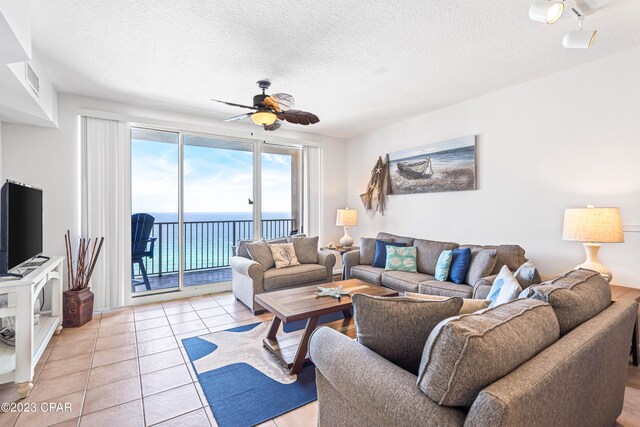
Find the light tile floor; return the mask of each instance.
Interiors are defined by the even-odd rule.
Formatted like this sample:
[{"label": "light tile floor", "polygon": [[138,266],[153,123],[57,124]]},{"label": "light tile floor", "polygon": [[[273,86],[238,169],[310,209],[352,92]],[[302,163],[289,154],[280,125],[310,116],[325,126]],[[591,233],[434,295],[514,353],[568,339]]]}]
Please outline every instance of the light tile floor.
[{"label": "light tile floor", "polygon": [[[182,345],[181,339],[271,319],[271,314],[255,316],[229,293],[223,293],[153,304],[123,308],[95,315],[93,321],[81,328],[64,329],[60,335],[53,338],[36,368],[36,376],[33,389],[27,399],[19,401],[13,384],[0,385],[0,402],[34,402],[39,409],[41,402],[71,403],[71,411],[49,412],[0,413],[0,426],[26,426],[30,427],[59,426],[121,427],[136,426],[217,426]],[[263,424],[272,427],[315,425],[317,406],[315,402]]]},{"label": "light tile floor", "polygon": [[[37,366],[34,387],[27,399],[19,401],[13,384],[0,385],[0,402],[21,402],[35,403],[38,408],[41,402],[71,404],[71,411],[8,413],[0,413],[0,426],[57,427],[87,426],[94,427],[163,426],[217,426],[182,346],[181,339],[271,319],[269,314],[254,316],[229,293],[224,293],[148,305],[122,308],[94,316],[94,320],[82,328],[66,329],[50,343]],[[640,426],[640,368],[629,367],[624,407],[617,425]],[[315,426],[317,417],[317,401],[262,424],[270,427]]]}]

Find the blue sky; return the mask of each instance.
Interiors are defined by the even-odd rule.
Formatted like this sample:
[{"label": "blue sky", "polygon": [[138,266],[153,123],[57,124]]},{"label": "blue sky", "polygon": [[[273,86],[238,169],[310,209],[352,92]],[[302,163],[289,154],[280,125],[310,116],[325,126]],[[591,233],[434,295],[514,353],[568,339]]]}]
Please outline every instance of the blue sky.
[{"label": "blue sky", "polygon": [[[185,191],[184,198],[185,212],[250,212],[252,207],[248,203],[248,198],[253,196],[253,154],[249,152],[198,146],[185,145],[184,153]],[[178,144],[132,139],[132,212],[177,212],[178,196]],[[264,212],[291,212],[291,156],[262,153],[262,192]]]}]

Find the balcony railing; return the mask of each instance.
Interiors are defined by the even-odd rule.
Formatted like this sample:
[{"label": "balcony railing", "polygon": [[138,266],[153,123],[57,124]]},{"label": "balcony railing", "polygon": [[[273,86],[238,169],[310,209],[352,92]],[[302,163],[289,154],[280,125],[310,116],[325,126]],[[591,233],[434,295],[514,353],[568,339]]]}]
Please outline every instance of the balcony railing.
[{"label": "balcony railing", "polygon": [[[184,271],[194,271],[228,267],[232,252],[232,248],[239,239],[253,239],[253,220],[228,220],[226,221],[196,221],[184,223],[184,242],[185,248]],[[168,273],[177,273],[179,269],[179,222],[156,222],[153,227],[151,237],[157,238],[154,249],[154,256],[144,260],[148,275],[161,275]],[[295,219],[269,219],[261,221],[261,237],[267,239],[274,239],[287,236],[295,229]],[[136,265],[134,272],[135,276],[140,276]]]}]

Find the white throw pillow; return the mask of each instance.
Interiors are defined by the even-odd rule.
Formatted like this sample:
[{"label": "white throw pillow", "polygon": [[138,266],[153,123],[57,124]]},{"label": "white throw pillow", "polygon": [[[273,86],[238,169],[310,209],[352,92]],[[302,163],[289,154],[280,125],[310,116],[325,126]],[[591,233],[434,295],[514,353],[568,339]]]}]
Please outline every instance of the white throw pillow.
[{"label": "white throw pillow", "polygon": [[301,264],[300,263],[297,258],[294,247],[294,243],[283,243],[281,244],[270,244],[269,247],[271,251],[275,264],[276,268],[283,268],[293,266]]},{"label": "white throw pillow", "polygon": [[518,282],[509,268],[505,265],[501,269],[494,282],[486,298],[491,301],[489,308],[517,299],[522,290]]}]

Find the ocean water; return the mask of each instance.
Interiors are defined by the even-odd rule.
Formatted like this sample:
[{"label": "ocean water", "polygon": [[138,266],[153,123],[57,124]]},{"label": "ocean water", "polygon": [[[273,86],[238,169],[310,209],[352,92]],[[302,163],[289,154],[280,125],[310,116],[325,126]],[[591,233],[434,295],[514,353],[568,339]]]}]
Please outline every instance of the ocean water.
[{"label": "ocean water", "polygon": [[[229,266],[229,260],[232,255],[232,248],[239,239],[253,239],[253,216],[251,212],[239,212],[225,213],[185,213],[184,220],[185,271],[192,271]],[[151,236],[156,238],[154,246],[153,257],[144,260],[148,274],[176,273],[179,269],[179,242],[178,213],[165,212],[159,213],[149,212],[155,219],[154,225]],[[263,238],[270,239],[288,236],[294,227],[290,212],[264,212],[261,229]],[[134,275],[139,276],[137,264],[134,268]]]},{"label": "ocean water", "polygon": [[[249,211],[250,212],[186,212],[184,215],[184,222],[205,221],[219,221],[242,220],[249,220],[253,219],[253,213]],[[178,222],[178,213],[164,212],[159,213],[147,212],[154,217],[156,222]],[[291,212],[262,212],[263,219],[287,219],[291,218]]]}]

